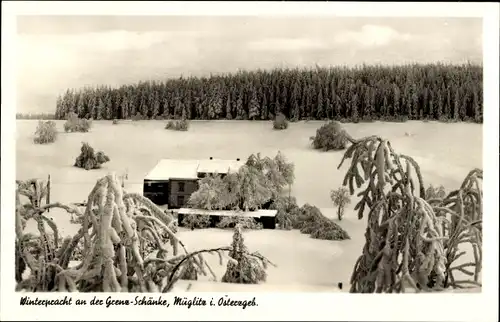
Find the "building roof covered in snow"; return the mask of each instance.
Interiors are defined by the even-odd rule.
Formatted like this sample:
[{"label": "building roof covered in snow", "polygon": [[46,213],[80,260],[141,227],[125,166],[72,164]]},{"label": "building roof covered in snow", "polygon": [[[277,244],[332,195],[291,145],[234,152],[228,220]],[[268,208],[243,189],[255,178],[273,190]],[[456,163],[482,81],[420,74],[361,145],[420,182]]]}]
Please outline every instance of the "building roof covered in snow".
[{"label": "building roof covered in snow", "polygon": [[230,161],[229,164],[229,172],[231,173],[238,172],[240,168],[244,165],[245,165],[245,162],[241,161]]},{"label": "building roof covered in snow", "polygon": [[225,173],[234,172],[238,171],[241,166],[245,163],[241,161],[232,160],[212,159],[206,160],[200,160],[199,166],[197,171],[200,173]]},{"label": "building roof covered in snow", "polygon": [[224,173],[237,172],[245,163],[238,160],[226,160],[216,159],[194,160],[164,159],[161,159],[156,165],[145,177],[145,180],[158,180],[181,179],[198,179],[198,173]]},{"label": "building roof covered in snow", "polygon": [[146,180],[158,180],[181,179],[198,179],[197,172],[199,161],[197,160],[188,160],[166,159],[161,159],[157,164],[145,177]]}]

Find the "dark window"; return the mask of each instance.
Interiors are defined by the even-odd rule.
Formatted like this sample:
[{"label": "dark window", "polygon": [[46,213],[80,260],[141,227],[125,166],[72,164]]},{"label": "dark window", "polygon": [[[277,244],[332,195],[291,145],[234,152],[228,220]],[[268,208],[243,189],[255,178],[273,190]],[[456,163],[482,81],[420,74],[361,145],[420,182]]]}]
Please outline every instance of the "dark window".
[{"label": "dark window", "polygon": [[179,182],[178,185],[178,191],[180,192],[184,192],[185,190],[184,191],[185,187],[185,183],[181,182]]},{"label": "dark window", "polygon": [[178,206],[183,206],[184,204],[184,196],[180,195],[182,196],[177,196],[177,202]]},{"label": "dark window", "polygon": [[153,191],[153,188],[150,182],[144,182],[144,186],[143,188],[144,192],[149,192]]}]

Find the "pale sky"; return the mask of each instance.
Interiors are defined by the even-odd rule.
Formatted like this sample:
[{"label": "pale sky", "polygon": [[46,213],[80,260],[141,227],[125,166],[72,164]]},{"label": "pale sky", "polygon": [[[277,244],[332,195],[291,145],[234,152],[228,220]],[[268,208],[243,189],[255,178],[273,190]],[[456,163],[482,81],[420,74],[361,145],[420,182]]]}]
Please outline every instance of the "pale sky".
[{"label": "pale sky", "polygon": [[119,85],[147,79],[162,79],[184,75],[197,75],[220,72],[231,72],[240,69],[270,68],[280,66],[314,66],[372,64],[398,64],[406,62],[482,62],[482,20],[477,18],[357,18],[335,17],[259,17],[99,16],[22,16],[18,18],[17,58],[18,76],[17,80],[18,112],[54,112],[57,94],[69,87],[80,87],[97,84]]}]

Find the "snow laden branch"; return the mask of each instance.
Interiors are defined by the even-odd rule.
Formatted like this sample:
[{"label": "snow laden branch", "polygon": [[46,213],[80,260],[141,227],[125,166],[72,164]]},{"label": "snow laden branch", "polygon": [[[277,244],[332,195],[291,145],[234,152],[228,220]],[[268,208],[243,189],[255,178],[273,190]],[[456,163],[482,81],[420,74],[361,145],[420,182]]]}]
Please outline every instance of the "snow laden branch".
[{"label": "snow laden branch", "polygon": [[[480,280],[482,267],[482,216],[483,212],[482,191],[482,185],[483,171],[479,169],[473,169],[465,178],[460,188],[451,192],[443,198],[438,198],[428,199],[437,215],[445,219],[443,226],[443,231],[448,238],[445,242],[446,258],[446,271],[444,287],[463,288],[481,286]],[[462,256],[468,253],[464,250],[468,248],[472,253],[474,261],[459,263]],[[469,276],[472,280],[463,279],[458,280],[457,275],[464,277]]]},{"label": "snow laden branch", "polygon": [[[358,211],[358,218],[362,219],[366,210],[368,214],[364,248],[355,265],[351,279],[351,292],[358,293],[405,292],[405,288],[412,287],[416,292],[440,290],[450,286],[462,288],[464,284],[479,285],[480,264],[482,255],[481,250],[482,191],[478,181],[482,176],[482,171],[477,169],[469,174],[460,189],[452,192],[443,199],[427,200],[423,178],[417,162],[408,156],[397,154],[391,146],[390,142],[376,136],[372,136],[359,140],[352,140],[353,144],[348,148],[338,168],[342,166],[347,160],[351,161],[343,182],[343,186],[348,186],[351,195],[355,194],[355,189],[361,189],[357,196],[361,198],[354,208]],[[471,243],[475,262],[456,266],[450,265],[465,252],[459,252],[459,243]],[[466,267],[474,267],[474,272],[466,271],[475,279],[467,282],[462,281],[456,282],[453,274],[454,270],[464,272]]]}]

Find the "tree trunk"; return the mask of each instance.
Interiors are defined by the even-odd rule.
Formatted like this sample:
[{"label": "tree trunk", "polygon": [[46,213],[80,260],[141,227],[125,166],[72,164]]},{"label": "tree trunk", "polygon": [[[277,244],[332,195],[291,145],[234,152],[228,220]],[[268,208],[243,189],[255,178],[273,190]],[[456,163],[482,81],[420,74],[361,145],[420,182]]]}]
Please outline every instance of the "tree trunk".
[{"label": "tree trunk", "polygon": [[343,220],[342,219],[343,213],[343,207],[341,206],[338,207],[338,211],[337,213],[339,221]]},{"label": "tree trunk", "polygon": [[[47,186],[46,203],[46,204],[50,204],[50,196],[51,182],[51,178],[49,173],[48,177]],[[47,212],[50,212],[50,208],[49,209],[48,207]]]}]

